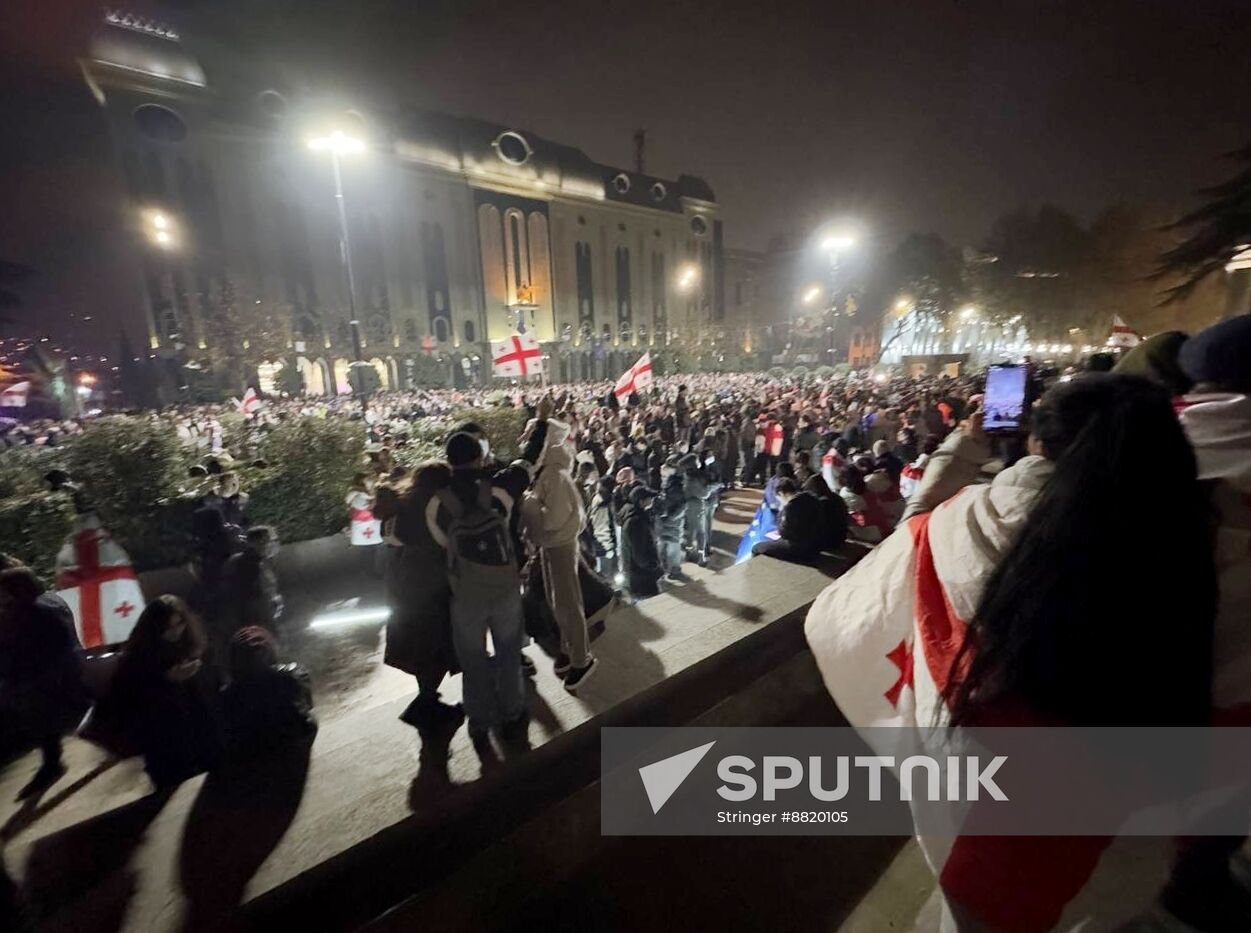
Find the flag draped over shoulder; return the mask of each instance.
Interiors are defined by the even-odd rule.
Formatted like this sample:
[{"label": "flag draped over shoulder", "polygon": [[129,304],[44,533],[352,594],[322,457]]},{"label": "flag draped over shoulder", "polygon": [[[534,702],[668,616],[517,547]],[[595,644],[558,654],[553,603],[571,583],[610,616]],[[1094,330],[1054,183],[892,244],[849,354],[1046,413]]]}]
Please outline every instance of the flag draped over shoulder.
[{"label": "flag draped over shoulder", "polygon": [[[934,511],[912,517],[816,599],[806,619],[805,634],[829,692],[848,721],[858,729],[885,725],[924,732],[951,721],[946,699],[948,686],[965,676],[970,656],[959,654],[987,579],[1027,520],[1032,505],[1052,466],[1041,457],[1027,457],[985,486],[966,487]],[[1140,839],[1114,839],[1106,836],[1002,837],[971,834],[918,837],[929,864],[937,875],[948,908],[978,929],[1041,931],[1115,928],[1155,902],[1157,886],[1122,884],[1146,876],[1166,878],[1172,851],[1167,839],[1143,848]],[[872,745],[873,729],[862,733]]]},{"label": "flag draped over shoulder", "polygon": [[64,543],[56,559],[56,585],[58,593],[71,608],[82,645],[87,649],[125,642],[145,605],[144,597],[126,551],[113,540],[93,512],[78,517],[74,529]]}]

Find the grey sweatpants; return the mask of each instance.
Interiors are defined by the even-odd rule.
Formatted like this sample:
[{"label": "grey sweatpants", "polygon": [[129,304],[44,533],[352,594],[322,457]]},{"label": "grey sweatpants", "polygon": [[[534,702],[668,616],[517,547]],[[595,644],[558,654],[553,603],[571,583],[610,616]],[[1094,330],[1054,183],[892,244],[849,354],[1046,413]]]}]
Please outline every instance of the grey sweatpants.
[{"label": "grey sweatpants", "polygon": [[576,542],[568,545],[541,548],[541,558],[546,597],[561,634],[562,651],[569,656],[573,668],[585,667],[589,659],[589,645],[587,626],[578,575],[578,548]]}]

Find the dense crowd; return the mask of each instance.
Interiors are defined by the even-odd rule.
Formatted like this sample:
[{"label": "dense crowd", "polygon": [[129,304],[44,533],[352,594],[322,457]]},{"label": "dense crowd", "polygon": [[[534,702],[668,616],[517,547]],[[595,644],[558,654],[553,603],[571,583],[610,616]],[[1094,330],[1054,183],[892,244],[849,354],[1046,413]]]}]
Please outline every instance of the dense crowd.
[{"label": "dense crowd", "polygon": [[[830,691],[853,724],[1202,724],[1251,709],[1251,601],[1251,402],[1251,317],[1242,315],[1189,340],[1166,335],[1146,341],[1108,373],[1070,372],[1028,387],[1034,408],[1028,432],[990,436],[982,429],[981,378],[936,376],[794,381],[757,374],[670,377],[619,398],[608,384],[465,391],[381,392],[366,410],[347,398],[272,400],[251,418],[256,426],[296,414],[361,418],[372,443],[344,503],[353,521],[377,523],[390,605],[385,662],[416,677],[418,694],[401,718],[422,730],[466,727],[485,764],[497,747],[526,741],[527,639],[544,646],[568,693],[578,694],[604,662],[591,647],[595,631],[622,601],[647,599],[709,560],[717,502],[734,486],[763,486],[762,509],[777,527],[751,548],[758,555],[809,563],[853,537],[876,551],[822,594],[808,617],[807,635]],[[124,649],[109,700],[93,715],[99,729],[144,755],[154,783],[164,785],[313,728],[306,678],[278,660],[283,608],[271,564],[277,541],[269,528],[248,526],[246,494],[219,464],[196,514],[201,590],[191,606],[167,595],[148,604]],[[68,610],[12,558],[0,577],[0,702],[45,754],[31,792],[60,778],[59,738],[76,725],[87,703],[75,676],[77,643]],[[1011,921],[1014,859],[961,836],[941,880],[949,900],[993,929]],[[409,469],[394,455],[415,423],[463,409],[501,404],[526,409],[519,458],[502,463],[483,429],[472,420],[451,427],[439,457]],[[189,444],[216,449],[221,409],[184,407],[146,415],[169,422]],[[1235,844],[1190,845],[1176,860],[1180,874],[1225,866]],[[1085,868],[1036,910],[1053,920],[1097,870],[1098,854],[1082,849]],[[887,653],[898,642],[909,661],[898,686],[877,683]],[[439,700],[446,676],[463,676],[463,708]]]}]

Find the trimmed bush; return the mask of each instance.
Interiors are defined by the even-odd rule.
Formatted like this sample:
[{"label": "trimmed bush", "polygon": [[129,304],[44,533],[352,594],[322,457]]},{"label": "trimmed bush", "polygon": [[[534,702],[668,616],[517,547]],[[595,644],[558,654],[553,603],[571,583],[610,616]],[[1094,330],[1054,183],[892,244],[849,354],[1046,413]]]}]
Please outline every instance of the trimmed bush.
[{"label": "trimmed bush", "polygon": [[27,496],[36,494],[47,489],[43,476],[57,465],[58,459],[55,452],[61,448],[55,448],[51,451],[41,450],[31,447],[19,447],[4,452],[0,459],[0,502],[7,499]]},{"label": "trimmed bush", "polygon": [[465,409],[456,412],[448,419],[444,439],[446,441],[447,432],[464,423],[472,421],[481,427],[489,439],[492,454],[507,463],[521,455],[517,440],[524,429],[527,420],[525,409],[517,409],[510,406],[505,407]]},{"label": "trimmed bush", "polygon": [[73,480],[81,486],[89,502],[98,512],[103,523],[119,537],[121,524],[139,520],[155,510],[159,500],[178,497],[182,492],[193,455],[167,426],[129,417],[105,417],[89,424],[81,435],[65,447],[64,466]]},{"label": "trimmed bush", "polygon": [[335,534],[347,524],[346,494],[354,474],[361,470],[364,441],[360,423],[336,419],[298,418],[281,423],[265,440],[263,454],[269,467],[244,471],[244,488],[251,498],[248,513],[253,522],[275,526],[282,540],[290,542]]},{"label": "trimmed bush", "polygon": [[0,500],[0,548],[27,563],[48,582],[52,582],[57,552],[73,528],[74,508],[70,495],[42,491],[35,494]]}]

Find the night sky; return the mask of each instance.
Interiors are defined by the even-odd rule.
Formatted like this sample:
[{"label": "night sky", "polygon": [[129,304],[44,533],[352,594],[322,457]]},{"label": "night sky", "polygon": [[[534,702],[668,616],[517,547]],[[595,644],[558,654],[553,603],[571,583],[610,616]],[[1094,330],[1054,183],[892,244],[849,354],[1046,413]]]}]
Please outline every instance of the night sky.
[{"label": "night sky", "polygon": [[[908,0],[800,2],[607,2],[544,0],[486,3],[415,0],[184,0],[145,8],[176,19],[188,13],[214,18],[240,44],[269,49],[273,59],[352,93],[491,119],[578,146],[598,161],[630,166],[634,129],[648,129],[648,171],[665,177],[690,172],[708,179],[721,202],[728,245],[763,249],[775,233],[806,233],[828,218],[851,217],[885,246],[911,231],[935,231],[957,243],[977,244],[996,215],[1018,206],[1052,202],[1086,217],[1115,201],[1174,208],[1227,172],[1219,154],[1251,141],[1251,4],[1243,0],[1122,0],[1071,2]],[[98,5],[80,0],[19,0],[0,15],[6,86],[0,111],[10,135],[0,154],[0,190],[11,219],[0,232],[0,255],[22,260],[28,242],[47,241],[71,204],[43,211],[42,203],[56,202],[93,155],[78,153],[79,167],[47,157],[57,120],[38,116],[42,91],[56,75],[92,109],[72,70],[72,56],[98,18]]]}]

